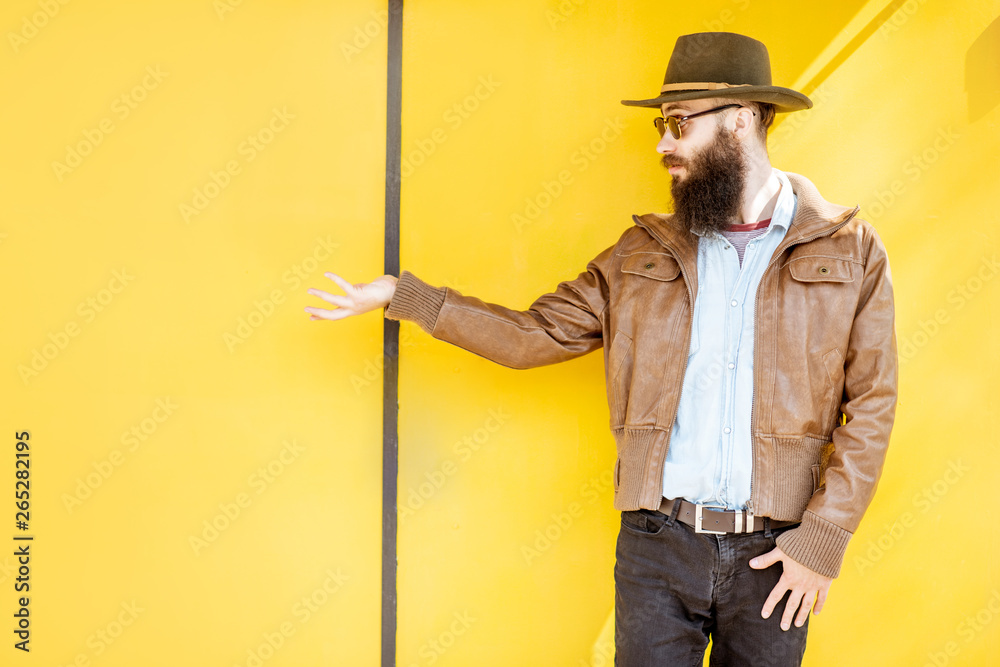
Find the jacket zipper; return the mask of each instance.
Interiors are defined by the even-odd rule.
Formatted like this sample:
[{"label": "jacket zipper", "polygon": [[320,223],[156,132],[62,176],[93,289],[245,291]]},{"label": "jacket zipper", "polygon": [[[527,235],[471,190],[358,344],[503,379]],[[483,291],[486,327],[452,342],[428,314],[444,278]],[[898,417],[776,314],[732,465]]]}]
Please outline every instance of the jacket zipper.
[{"label": "jacket zipper", "polygon": [[[754,322],[755,339],[758,322],[758,309],[760,285],[778,257],[786,250],[796,245],[810,241],[818,237],[832,234],[847,224],[857,213],[859,209],[857,207],[854,212],[838,225],[827,230],[822,230],[808,237],[791,242],[772,258],[762,274],[755,297]],[[751,400],[751,433],[752,461],[757,461],[756,442],[756,415],[755,411],[756,395],[760,386],[757,375],[759,366],[755,358],[754,367],[753,389]],[[747,511],[753,514],[753,497],[754,481],[757,475],[757,467],[752,465],[750,488],[750,497],[747,504]],[[756,357],[759,350],[755,340],[755,356]]]}]

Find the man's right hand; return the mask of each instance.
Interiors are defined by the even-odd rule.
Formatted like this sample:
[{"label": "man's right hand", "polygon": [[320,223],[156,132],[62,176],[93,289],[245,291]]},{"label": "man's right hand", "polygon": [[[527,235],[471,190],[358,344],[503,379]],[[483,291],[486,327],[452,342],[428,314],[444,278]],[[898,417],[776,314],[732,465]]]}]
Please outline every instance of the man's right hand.
[{"label": "man's right hand", "polygon": [[398,278],[390,275],[383,275],[368,283],[351,284],[333,272],[326,272],[324,275],[334,281],[346,293],[342,295],[333,294],[310,287],[307,292],[337,306],[336,310],[306,307],[305,311],[311,314],[311,320],[335,320],[381,308],[386,307],[394,294]]}]

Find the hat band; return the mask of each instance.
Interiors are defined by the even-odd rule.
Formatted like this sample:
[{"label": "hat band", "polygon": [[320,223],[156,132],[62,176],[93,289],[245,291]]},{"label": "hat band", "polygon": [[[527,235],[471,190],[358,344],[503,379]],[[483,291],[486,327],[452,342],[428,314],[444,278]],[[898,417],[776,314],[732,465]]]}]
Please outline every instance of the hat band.
[{"label": "hat band", "polygon": [[686,90],[713,90],[747,86],[751,86],[754,84],[735,84],[708,82],[692,82],[688,83],[673,83],[663,84],[661,88],[661,93],[665,93],[669,91]]}]

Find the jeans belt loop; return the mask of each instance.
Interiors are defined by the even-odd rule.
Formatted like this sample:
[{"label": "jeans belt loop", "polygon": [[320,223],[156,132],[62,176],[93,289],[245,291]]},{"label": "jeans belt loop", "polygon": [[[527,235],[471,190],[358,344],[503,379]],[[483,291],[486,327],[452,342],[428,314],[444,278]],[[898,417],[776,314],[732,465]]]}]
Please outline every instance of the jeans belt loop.
[{"label": "jeans belt loop", "polygon": [[681,504],[680,500],[673,500],[673,506],[671,512],[668,516],[667,522],[666,522],[669,527],[673,527],[678,517],[681,508]]}]

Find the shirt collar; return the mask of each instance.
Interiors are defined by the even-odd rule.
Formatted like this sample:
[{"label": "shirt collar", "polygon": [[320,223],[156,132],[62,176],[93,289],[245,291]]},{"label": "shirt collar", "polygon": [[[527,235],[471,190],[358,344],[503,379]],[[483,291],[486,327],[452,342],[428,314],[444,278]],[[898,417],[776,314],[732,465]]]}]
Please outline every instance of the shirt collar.
[{"label": "shirt collar", "polygon": [[782,185],[772,214],[770,226],[777,226],[783,228],[786,232],[794,216],[795,210],[797,206],[797,198],[785,173],[782,171],[772,167],[773,172],[778,178]]}]

